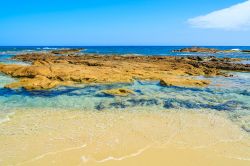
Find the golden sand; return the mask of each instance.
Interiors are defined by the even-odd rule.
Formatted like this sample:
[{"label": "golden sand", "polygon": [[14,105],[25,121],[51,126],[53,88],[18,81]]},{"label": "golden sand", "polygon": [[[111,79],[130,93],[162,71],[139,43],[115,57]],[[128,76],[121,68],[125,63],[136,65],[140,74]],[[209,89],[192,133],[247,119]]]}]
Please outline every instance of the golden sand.
[{"label": "golden sand", "polygon": [[21,110],[16,112],[9,117],[9,121],[2,122],[0,125],[0,165],[47,166],[51,165],[64,166],[84,165],[89,166],[119,166],[137,165],[150,166],[164,166],[168,165],[173,166],[201,166],[220,166],[224,165],[229,166],[246,166],[250,165],[250,139],[249,135],[232,122],[222,113],[212,113],[208,111],[136,111],[105,111],[101,112],[85,111],[67,111]]}]

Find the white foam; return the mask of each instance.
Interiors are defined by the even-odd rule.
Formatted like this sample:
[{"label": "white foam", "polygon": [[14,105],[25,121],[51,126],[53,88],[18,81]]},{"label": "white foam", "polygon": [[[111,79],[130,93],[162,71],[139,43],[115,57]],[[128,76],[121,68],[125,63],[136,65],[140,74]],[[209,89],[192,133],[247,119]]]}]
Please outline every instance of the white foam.
[{"label": "white foam", "polygon": [[45,50],[57,50],[59,48],[55,48],[54,48],[45,47],[41,49]]},{"label": "white foam", "polygon": [[233,51],[239,51],[240,53],[241,49],[235,48],[237,49],[230,49]]},{"label": "white foam", "polygon": [[15,113],[14,112],[10,113],[6,113],[5,112],[1,113],[4,115],[2,117],[0,113],[0,124],[6,123],[7,122],[11,120],[10,117],[11,115],[12,117]]},{"label": "white foam", "polygon": [[89,158],[85,156],[82,156],[81,158],[84,163],[88,162],[89,161],[93,161],[97,163],[102,163],[113,160],[115,161],[119,161],[134,157],[135,157],[141,154],[145,151],[151,147],[152,146],[146,146],[145,148],[141,149],[140,149],[136,152],[125,156],[119,157],[110,156],[101,160],[97,160]]},{"label": "white foam", "polygon": [[10,121],[10,118],[8,117],[4,117],[6,118],[1,118],[0,120],[0,124]]},{"label": "white foam", "polygon": [[21,165],[33,162],[41,159],[47,156],[53,155],[57,155],[56,154],[70,151],[82,149],[86,147],[87,146],[85,143],[84,145],[76,147],[64,149],[59,151],[45,153],[36,157],[35,157],[32,159],[22,163],[17,164],[17,165]]}]

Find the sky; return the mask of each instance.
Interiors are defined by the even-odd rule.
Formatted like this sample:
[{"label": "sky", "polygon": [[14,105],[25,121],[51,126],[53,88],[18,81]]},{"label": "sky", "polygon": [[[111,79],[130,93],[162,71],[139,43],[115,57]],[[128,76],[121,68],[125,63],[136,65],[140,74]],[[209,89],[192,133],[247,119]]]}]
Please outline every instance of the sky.
[{"label": "sky", "polygon": [[174,0],[170,1],[166,0],[5,0],[1,2],[0,19],[0,46],[124,46],[158,45],[165,46],[170,46],[174,45],[183,46],[191,46],[189,45],[204,46],[209,45],[213,46],[220,45],[225,46],[229,45],[234,46],[241,45],[246,46],[250,46],[250,0]]}]

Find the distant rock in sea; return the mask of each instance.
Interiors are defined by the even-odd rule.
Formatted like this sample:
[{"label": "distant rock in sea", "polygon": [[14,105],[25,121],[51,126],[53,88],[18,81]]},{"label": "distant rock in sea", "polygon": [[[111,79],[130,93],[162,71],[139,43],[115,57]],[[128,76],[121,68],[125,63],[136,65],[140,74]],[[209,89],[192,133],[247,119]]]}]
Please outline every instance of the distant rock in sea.
[{"label": "distant rock in sea", "polygon": [[190,52],[205,53],[215,53],[220,52],[220,50],[211,48],[196,47],[193,47],[189,48],[185,48],[177,50],[173,50],[173,52]]},{"label": "distant rock in sea", "polygon": [[213,53],[211,54],[220,53],[230,53],[239,52],[246,53],[250,53],[250,50],[245,50],[235,49],[225,50],[221,50],[213,48],[197,47],[188,47],[190,48],[185,48],[177,50],[173,50],[172,52],[176,52],[189,53]]},{"label": "distant rock in sea", "polygon": [[53,54],[72,54],[81,52],[81,51],[85,49],[82,48],[78,48],[80,49],[68,49],[54,50],[50,52]]},{"label": "distant rock in sea", "polygon": [[240,52],[246,53],[250,53],[250,50],[243,50]]}]

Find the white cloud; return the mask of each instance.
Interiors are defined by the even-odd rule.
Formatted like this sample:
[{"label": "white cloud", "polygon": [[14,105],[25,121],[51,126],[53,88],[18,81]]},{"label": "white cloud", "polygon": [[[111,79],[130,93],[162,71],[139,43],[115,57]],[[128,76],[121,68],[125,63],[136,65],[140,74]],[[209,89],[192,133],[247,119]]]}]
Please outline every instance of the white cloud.
[{"label": "white cloud", "polygon": [[215,11],[206,15],[200,16],[193,18],[189,19],[188,22],[191,26],[199,28],[223,29],[228,30],[235,30],[250,29],[250,0],[247,1],[221,10]]}]

